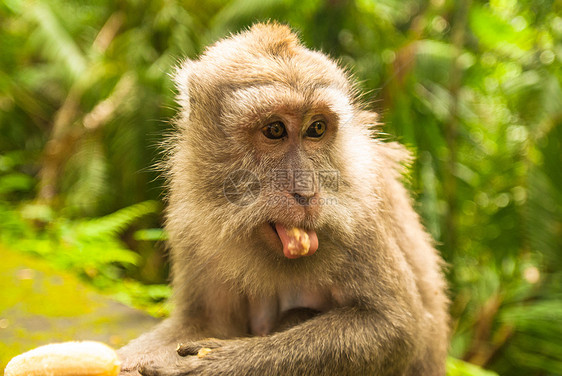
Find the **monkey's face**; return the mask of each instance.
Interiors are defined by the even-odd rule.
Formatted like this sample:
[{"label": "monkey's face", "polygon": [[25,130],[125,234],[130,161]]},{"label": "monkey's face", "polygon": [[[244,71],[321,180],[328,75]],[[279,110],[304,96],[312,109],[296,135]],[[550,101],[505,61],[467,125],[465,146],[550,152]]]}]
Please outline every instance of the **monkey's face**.
[{"label": "monkey's face", "polygon": [[[339,186],[339,167],[334,161],[338,160],[338,132],[352,118],[353,110],[347,97],[335,88],[323,86],[308,86],[301,89],[279,83],[241,88],[226,94],[221,113],[221,125],[224,132],[224,147],[232,151],[229,170],[248,171],[242,182],[233,182],[232,187],[242,192],[243,207],[236,207],[237,202],[230,200],[229,204],[234,211],[243,212],[252,211],[248,221],[240,224],[251,230],[251,235],[273,250],[289,258],[312,255],[318,249],[318,234],[326,220],[325,213],[327,206],[339,205],[335,199]],[[231,173],[230,177],[237,177]]]}]

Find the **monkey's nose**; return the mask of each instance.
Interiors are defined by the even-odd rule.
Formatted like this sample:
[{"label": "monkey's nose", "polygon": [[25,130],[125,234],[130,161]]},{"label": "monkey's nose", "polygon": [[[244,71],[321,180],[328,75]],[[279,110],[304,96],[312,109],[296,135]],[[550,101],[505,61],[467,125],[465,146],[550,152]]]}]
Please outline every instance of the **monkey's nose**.
[{"label": "monkey's nose", "polygon": [[294,192],[293,196],[297,204],[304,206],[308,206],[311,204],[311,200],[315,195],[314,191],[309,194],[302,194]]}]

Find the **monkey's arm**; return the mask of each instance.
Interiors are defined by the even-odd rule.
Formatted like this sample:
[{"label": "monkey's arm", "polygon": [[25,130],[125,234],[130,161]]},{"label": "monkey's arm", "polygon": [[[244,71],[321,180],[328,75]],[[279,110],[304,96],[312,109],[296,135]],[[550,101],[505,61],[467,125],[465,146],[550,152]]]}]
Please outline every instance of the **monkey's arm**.
[{"label": "monkey's arm", "polygon": [[341,375],[402,375],[411,358],[416,356],[415,341],[416,332],[411,330],[413,323],[407,322],[409,317],[402,312],[394,313],[406,318],[401,322],[391,319],[392,312],[377,312],[352,308],[338,308],[320,315],[288,330],[268,336],[219,341],[204,341],[187,343],[184,349],[188,352],[195,353],[198,348],[205,347],[215,348],[201,359],[195,356],[177,357],[178,361],[161,368],[156,365],[143,367],[140,372],[146,376],[215,375],[324,375],[328,374]]}]

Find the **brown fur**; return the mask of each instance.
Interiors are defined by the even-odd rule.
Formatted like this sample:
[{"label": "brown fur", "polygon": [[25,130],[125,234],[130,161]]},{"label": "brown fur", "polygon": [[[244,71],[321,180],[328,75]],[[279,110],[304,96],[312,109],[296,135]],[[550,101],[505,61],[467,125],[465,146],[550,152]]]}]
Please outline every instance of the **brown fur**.
[{"label": "brown fur", "polygon": [[[410,156],[399,144],[381,142],[368,131],[376,124],[376,114],[363,110],[347,74],[325,55],[305,49],[288,27],[272,23],[254,25],[250,30],[217,42],[196,61],[186,61],[175,73],[181,110],[166,166],[169,180],[169,201],[166,226],[170,237],[175,308],[171,318],[118,351],[124,362],[122,374],[135,374],[138,368],[147,375],[444,375],[448,338],[447,301],[440,260],[410,203],[410,198],[400,182],[402,165]],[[314,255],[289,260],[261,235],[269,221],[317,231],[320,246]],[[272,169],[291,171],[338,171],[338,189],[287,191],[270,185]],[[262,184],[256,201],[246,206],[236,206],[227,200],[222,187],[229,174],[240,169],[250,170]],[[282,118],[289,134],[283,142],[271,142],[259,131],[264,125]],[[300,137],[317,115],[327,122],[327,132],[320,141]],[[185,342],[184,355],[202,346],[215,349],[203,358],[177,355],[175,346]],[[300,205],[290,199],[297,196],[322,198],[327,204]]]}]

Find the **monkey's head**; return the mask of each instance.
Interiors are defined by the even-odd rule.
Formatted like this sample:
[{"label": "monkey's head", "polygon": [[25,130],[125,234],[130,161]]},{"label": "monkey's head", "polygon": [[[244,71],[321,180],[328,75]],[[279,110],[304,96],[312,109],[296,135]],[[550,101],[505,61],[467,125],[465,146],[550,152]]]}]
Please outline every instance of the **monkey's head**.
[{"label": "monkey's head", "polygon": [[176,122],[178,128],[168,163],[170,186],[168,225],[172,242],[185,244],[182,237],[197,234],[197,245],[211,254],[223,252],[221,245],[240,249],[235,245],[246,245],[247,252],[259,252],[282,263],[303,260],[287,260],[304,255],[309,256],[335,238],[344,238],[361,218],[363,210],[369,210],[363,199],[374,194],[373,183],[376,172],[376,152],[368,128],[376,123],[376,116],[361,109],[355,90],[347,74],[325,55],[305,48],[287,26],[272,24],[256,24],[250,30],[220,41],[208,48],[198,60],[186,62],[179,67],[175,75],[181,112]]}]

